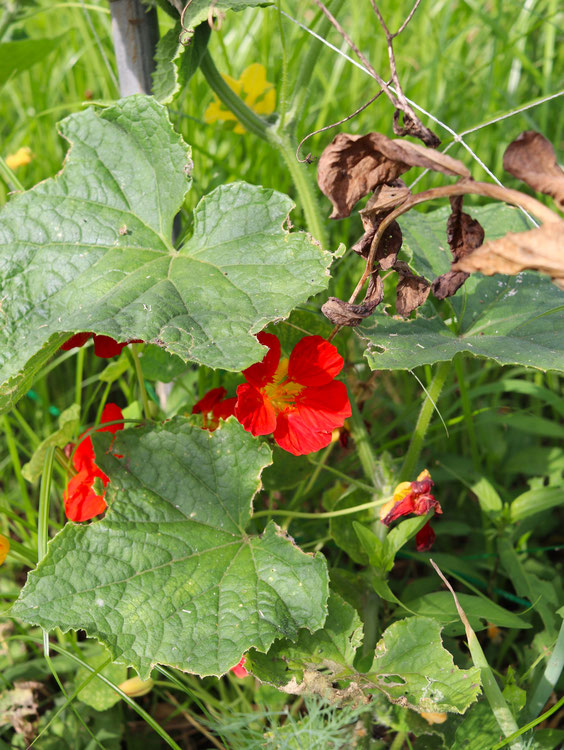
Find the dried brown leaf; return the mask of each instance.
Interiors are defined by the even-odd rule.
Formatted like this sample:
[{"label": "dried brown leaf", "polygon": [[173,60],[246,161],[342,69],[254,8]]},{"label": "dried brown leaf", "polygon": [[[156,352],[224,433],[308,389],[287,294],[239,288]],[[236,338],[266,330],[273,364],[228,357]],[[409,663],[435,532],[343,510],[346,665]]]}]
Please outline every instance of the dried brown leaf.
[{"label": "dried brown leaf", "polygon": [[432,148],[436,148],[440,145],[441,141],[435,133],[421,123],[421,121],[417,118],[414,119],[408,112],[403,111],[403,125],[400,125],[400,110],[395,110],[393,118],[393,126],[395,134],[401,136],[409,135],[417,138],[421,140],[428,146]]},{"label": "dried brown leaf", "polygon": [[[453,264],[463,257],[482,245],[484,238],[484,231],[479,222],[462,211],[463,196],[454,196],[450,200],[452,210],[447,223],[447,240],[453,256]],[[441,299],[454,295],[467,279],[469,274],[459,271],[452,270],[435,279],[432,284],[432,292],[436,298]]]},{"label": "dried brown leaf", "polygon": [[383,135],[376,133],[369,133],[363,136],[340,133],[324,150],[318,162],[318,183],[321,190],[331,201],[334,207],[330,218],[338,219],[349,216],[355,204],[379,185],[390,182],[409,169],[409,165],[388,159],[379,148]]},{"label": "dried brown leaf", "polygon": [[505,170],[539,192],[552,196],[560,207],[564,209],[564,172],[558,164],[553,146],[542,134],[535,131],[525,131],[508,146],[504,154],[503,165]]},{"label": "dried brown leaf", "polygon": [[399,275],[396,292],[396,312],[400,315],[404,317],[408,316],[425,302],[428,296],[430,289],[430,284],[424,277],[413,274],[408,265],[404,261],[399,261],[393,266]]},{"label": "dried brown leaf", "polygon": [[559,221],[552,223],[546,223],[537,228],[519,233],[510,233],[499,239],[486,242],[482,246],[453,265],[453,269],[468,272],[478,271],[486,275],[492,275],[497,273],[514,275],[524,270],[535,270],[549,275],[557,286],[564,290],[564,222]]},{"label": "dried brown leaf", "polygon": [[413,166],[425,167],[449,175],[471,177],[468,169],[460,162],[446,155],[425,147],[401,140],[393,140],[380,133],[372,133],[364,135],[338,134],[322,153],[318,165],[318,183],[321,190],[331,201],[334,207],[330,218],[344,218],[349,216],[355,204],[363,197],[381,185],[392,182]]},{"label": "dried brown leaf", "polygon": [[352,304],[335,297],[330,297],[321,309],[323,313],[334,325],[355,327],[359,325],[364,319],[370,316],[383,299],[384,295],[384,289],[382,281],[375,271],[370,278],[367,293],[362,303],[358,305]]},{"label": "dried brown leaf", "polygon": [[410,189],[405,185],[401,179],[397,179],[391,184],[385,184],[377,187],[364,208],[360,212],[364,224],[365,218],[380,215],[386,215],[400,205],[401,205],[410,197],[411,193]]},{"label": "dried brown leaf", "polygon": [[[386,230],[378,246],[375,258],[375,263],[379,263],[381,269],[386,270],[391,269],[397,260],[397,256],[401,248],[403,238],[400,226],[396,221],[393,221]],[[380,216],[370,222],[363,217],[363,223],[366,229],[365,234],[353,245],[352,249],[358,254],[365,258],[369,255],[371,245],[375,234],[384,216]]]}]

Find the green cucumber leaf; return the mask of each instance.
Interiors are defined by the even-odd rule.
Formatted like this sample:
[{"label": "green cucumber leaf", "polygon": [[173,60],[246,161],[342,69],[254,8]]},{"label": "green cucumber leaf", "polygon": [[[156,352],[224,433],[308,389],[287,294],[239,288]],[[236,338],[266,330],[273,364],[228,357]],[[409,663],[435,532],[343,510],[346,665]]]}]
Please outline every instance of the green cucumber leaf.
[{"label": "green cucumber leaf", "polygon": [[[303,683],[304,672],[311,672],[322,668],[331,672],[332,679],[341,672],[346,675],[351,670],[356,648],[362,643],[362,623],[356,611],[336,592],[331,591],[328,602],[328,614],[323,628],[312,633],[305,629],[301,630],[295,643],[287,639],[276,641],[265,655],[253,649],[246,656],[246,667],[259,679],[291,693],[309,692],[312,686]],[[324,681],[320,674],[315,681]]]},{"label": "green cucumber leaf", "polygon": [[200,675],[221,675],[234,666],[251,646],[265,652],[276,638],[297,638],[300,629],[319,630],[325,621],[328,592],[328,574],[323,556],[303,553],[272,521],[261,536],[249,536],[245,530],[252,514],[252,499],[260,486],[260,472],[271,461],[270,449],[253,438],[233,418],[212,433],[194,426],[189,419],[177,417],[162,424],[126,430],[117,434],[110,453],[106,453],[111,436],[104,432],[93,435],[97,464],[110,478],[106,496],[109,507],[104,518],[88,525],[68,523],[50,543],[47,554],[29,578],[11,613],[25,621],[50,629],[82,629],[108,647],[114,661],[134,667],[144,680],[157,662]]},{"label": "green cucumber leaf", "polygon": [[215,12],[228,10],[241,11],[250,7],[266,7],[273,4],[275,0],[215,0],[211,3],[210,0],[192,0],[184,14],[184,24],[186,28],[194,28],[203,22],[208,20],[210,9]]},{"label": "green cucumber leaf", "polygon": [[375,660],[366,677],[393,702],[420,712],[448,712],[463,713],[477,698],[481,685],[480,670],[474,667],[464,671],[455,666],[451,654],[443,647],[441,639],[441,625],[433,619],[425,617],[411,617],[394,623],[386,629],[376,648]]},{"label": "green cucumber leaf", "polygon": [[202,57],[206,49],[211,33],[210,24],[204,23],[199,26],[189,43],[185,44],[180,43],[181,25],[179,21],[158,41],[155,57],[155,67],[152,90],[154,96],[162,104],[171,104],[198,69]]},{"label": "green cucumber leaf", "polygon": [[[463,352],[492,359],[499,364],[518,364],[545,370],[564,371],[564,294],[545,277],[529,272],[513,276],[497,275],[490,278],[474,273],[459,291],[442,308],[451,310],[450,323],[443,322],[431,298],[420,308],[416,319],[404,320],[379,311],[356,329],[367,344],[366,357],[372,369],[411,369],[417,366],[451,360],[456,353]],[[404,240],[404,247],[411,256],[410,264],[415,273],[425,276],[429,281],[449,270],[451,257],[446,240],[445,228],[450,209],[442,208],[431,213],[411,212],[400,219]],[[499,204],[469,209],[470,214],[479,220],[485,230],[487,239],[496,239],[511,231],[523,231],[528,226],[519,210]]]},{"label": "green cucumber leaf", "polygon": [[191,163],[187,146],[172,128],[165,108],[150,97],[135,95],[106,108],[91,108],[63,120],[61,132],[72,145],[61,174],[15,196],[0,213],[0,285],[2,289],[2,326],[0,330],[0,409],[7,409],[28,388],[35,375],[70,334],[84,330],[107,335],[119,341],[138,339],[155,343],[184,359],[237,372],[264,357],[264,350],[253,335],[272,321],[286,318],[294,307],[328,285],[330,256],[302,232],[289,233],[282,227],[293,205],[288,197],[272,190],[241,183],[222,185],[201,200],[194,212],[193,236],[177,251],[171,242],[173,220],[189,187]]}]

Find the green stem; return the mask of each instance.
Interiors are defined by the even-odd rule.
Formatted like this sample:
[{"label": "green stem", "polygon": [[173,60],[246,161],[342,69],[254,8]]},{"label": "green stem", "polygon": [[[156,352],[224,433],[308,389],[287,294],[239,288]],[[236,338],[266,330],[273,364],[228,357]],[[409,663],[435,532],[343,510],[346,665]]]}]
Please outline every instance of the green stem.
[{"label": "green stem", "polygon": [[328,238],[323,217],[320,212],[316,193],[308,170],[308,165],[301,164],[296,160],[295,148],[291,143],[287,135],[272,132],[268,140],[278,148],[291,176],[298,195],[300,206],[304,214],[307,228],[311,235],[320,242],[323,248],[328,248]]},{"label": "green stem", "polygon": [[147,392],[145,387],[144,378],[139,357],[138,358],[137,344],[131,344],[131,351],[135,367],[138,382],[145,416],[148,421],[152,421],[149,402]]},{"label": "green stem", "polygon": [[308,231],[326,248],[327,238],[323,221],[318,208],[316,194],[311,180],[304,165],[299,164],[295,157],[294,149],[286,133],[277,132],[270,128],[267,123],[252,110],[245,103],[227,84],[217,69],[208,50],[205,51],[200,64],[200,68],[207,82],[223,104],[234,113],[242,125],[248,130],[277,148],[288,168],[298,195],[300,206],[304,214]]},{"label": "green stem", "polygon": [[10,190],[20,191],[23,192],[26,190],[15,174],[8,166],[3,158],[0,155],[0,175],[4,180]]},{"label": "green stem", "polygon": [[532,719],[536,717],[545,705],[553,690],[555,690],[561,674],[564,668],[564,622],[563,620],[557,640],[544,672],[540,679],[528,704],[526,711],[526,715]]},{"label": "green stem", "polygon": [[16,443],[11,427],[8,416],[4,414],[3,419],[3,423],[8,449],[19,488],[22,501],[24,506],[27,520],[33,524],[35,514],[28,494],[25,480],[22,474],[20,461]]},{"label": "green stem", "polygon": [[399,481],[410,481],[413,477],[415,470],[424,442],[427,430],[434,410],[441,392],[451,368],[451,361],[441,362],[438,366],[430,386],[425,396],[419,415],[402,468],[400,472]]},{"label": "green stem", "polygon": [[389,750],[401,750],[404,745],[406,737],[407,736],[405,732],[398,732],[395,737],[391,745],[390,746]]},{"label": "green stem", "polygon": [[387,497],[365,503],[349,508],[334,511],[317,513],[312,513],[283,510],[269,510],[259,511],[253,514],[253,518],[275,515],[280,515],[295,518],[318,519],[323,519],[337,517],[357,513],[366,509],[378,507],[383,505],[392,498]]},{"label": "green stem", "polygon": [[218,97],[223,104],[235,114],[237,118],[246,129],[264,140],[268,140],[267,133],[268,126],[265,121],[246,105],[243,101],[227,84],[217,69],[208,49],[207,48],[200,61],[200,69],[210,87]]},{"label": "green stem", "polygon": [[83,369],[85,357],[85,349],[82,347],[80,347],[77,353],[75,375],[75,402],[80,408],[81,404],[82,390],[82,385]]},{"label": "green stem", "polygon": [[466,430],[469,439],[474,471],[478,471],[480,466],[478,447],[474,425],[472,410],[461,357],[457,356],[454,360],[454,365],[459,388]]}]

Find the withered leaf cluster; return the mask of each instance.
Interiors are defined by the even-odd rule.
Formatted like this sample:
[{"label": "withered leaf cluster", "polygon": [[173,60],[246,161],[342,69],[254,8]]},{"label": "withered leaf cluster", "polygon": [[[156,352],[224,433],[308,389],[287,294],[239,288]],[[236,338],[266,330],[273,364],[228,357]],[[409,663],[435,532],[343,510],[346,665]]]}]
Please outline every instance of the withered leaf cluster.
[{"label": "withered leaf cluster", "polygon": [[[451,269],[431,282],[412,272],[406,263],[397,259],[403,241],[400,225],[394,220],[387,224],[376,248],[372,247],[381,224],[398,206],[408,207],[412,194],[399,177],[413,167],[422,167],[460,178],[461,187],[472,179],[468,169],[459,161],[429,148],[373,132],[364,135],[339,134],[325,149],[318,163],[318,185],[334,206],[330,218],[337,219],[348,217],[358,200],[372,193],[365,208],[360,211],[364,234],[351,248],[364,259],[373,259],[367,292],[362,304],[354,304],[332,297],[321,308],[327,318],[337,325],[356,326],[373,312],[384,296],[382,280],[378,276],[380,271],[394,271],[399,275],[396,290],[396,313],[407,317],[428,298],[429,292],[441,300],[454,295],[472,272],[515,274],[526,269],[537,270],[550,275],[558,286],[564,289],[564,222],[555,211],[554,222],[547,222],[537,229],[515,234],[510,233],[498,240],[484,242],[484,231],[479,222],[463,211],[463,194],[450,197],[451,211],[446,228],[447,239],[452,255]],[[539,132],[527,131],[510,144],[504,155],[504,168],[534,189],[553,197],[559,207],[564,209],[564,172],[557,163],[553,147]]]},{"label": "withered leaf cluster", "polygon": [[[521,233],[510,233],[499,239],[486,242],[470,254],[458,260],[453,267],[467,273],[478,271],[486,275],[492,275],[498,273],[514,275],[524,270],[535,270],[549,275],[557,286],[564,290],[564,221],[554,212],[554,222],[546,222],[539,227]],[[540,132],[526,131],[508,146],[504,155],[504,169],[537,191],[551,196],[560,208],[564,210],[564,172],[558,164],[552,144]]]}]

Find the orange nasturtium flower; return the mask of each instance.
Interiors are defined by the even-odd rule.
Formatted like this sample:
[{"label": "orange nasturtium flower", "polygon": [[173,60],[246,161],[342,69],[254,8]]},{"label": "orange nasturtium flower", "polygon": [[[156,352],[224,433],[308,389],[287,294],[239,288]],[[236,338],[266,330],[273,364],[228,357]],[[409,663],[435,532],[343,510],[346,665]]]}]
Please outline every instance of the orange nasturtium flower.
[{"label": "orange nasturtium flower", "polygon": [[235,404],[237,400],[235,397],[225,399],[226,389],[222,387],[218,387],[208,391],[193,407],[192,414],[202,414],[203,422],[203,428],[213,432],[219,425],[219,419],[226,419],[234,414]]},{"label": "orange nasturtium flower", "polygon": [[0,534],[0,565],[2,565],[5,561],[10,549],[10,543],[8,538]]},{"label": "orange nasturtium flower", "polygon": [[[100,480],[105,488],[109,482],[109,477],[95,464],[95,453],[90,435],[81,438],[72,458],[73,465],[77,472],[70,480],[63,496],[66,517],[70,520],[77,522],[88,520],[100,514],[106,509],[105,492],[101,495],[97,494],[93,486],[96,479]],[[104,424],[123,419],[122,411],[116,404],[108,403],[103,409],[101,417],[101,424],[96,431],[108,431],[115,435],[116,432],[123,429],[123,424]]]},{"label": "orange nasturtium flower", "polygon": [[335,346],[320,336],[306,336],[296,343],[288,359],[282,358],[280,341],[275,335],[262,332],[256,338],[269,349],[262,361],[242,371],[247,382],[238,386],[235,416],[245,429],[255,436],[272,434],[275,441],[281,448],[295,455],[304,455],[324,448],[331,442],[333,430],[342,427],[346,419],[351,416],[351,409],[345,384],[334,379],[345,365]]},{"label": "orange nasturtium flower", "polygon": [[[253,63],[243,71],[239,80],[223,74],[222,76],[228,85],[256,114],[265,115],[273,113],[275,108],[276,94],[273,84],[266,80],[266,69],[261,63]],[[214,93],[214,99],[207,108],[204,114],[204,121],[209,124],[219,121],[235,121],[234,133],[242,134],[246,132],[244,127],[237,119],[236,115],[224,106]]]},{"label": "orange nasturtium flower", "polygon": [[[380,520],[387,526],[399,517],[410,514],[419,515],[425,515],[433,508],[436,514],[442,514],[442,508],[431,492],[434,483],[428,470],[424,469],[414,482],[402,482],[395,488],[393,498],[380,509]],[[426,551],[430,549],[435,539],[435,533],[428,522],[416,535],[416,545],[418,551]]]},{"label": "orange nasturtium flower", "polygon": [[30,163],[33,157],[30,147],[21,147],[14,153],[6,156],[5,161],[6,165],[12,170],[15,170]]},{"label": "orange nasturtium flower", "polygon": [[245,678],[250,674],[244,666],[245,662],[245,655],[243,655],[239,663],[233,667],[229,670],[234,673],[236,677],[241,678]]},{"label": "orange nasturtium flower", "polygon": [[130,343],[143,343],[142,340],[132,340],[125,342],[118,342],[109,336],[94,334],[90,332],[73,334],[60,348],[61,350],[68,351],[76,347],[82,347],[92,336],[94,341],[94,352],[97,357],[104,358],[111,358],[119,355],[124,347]]}]

